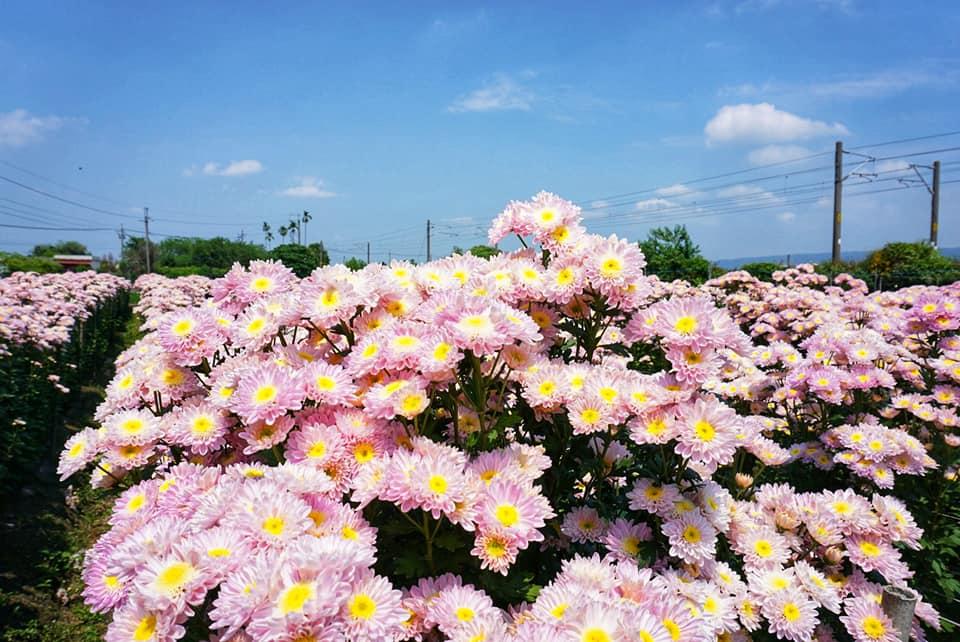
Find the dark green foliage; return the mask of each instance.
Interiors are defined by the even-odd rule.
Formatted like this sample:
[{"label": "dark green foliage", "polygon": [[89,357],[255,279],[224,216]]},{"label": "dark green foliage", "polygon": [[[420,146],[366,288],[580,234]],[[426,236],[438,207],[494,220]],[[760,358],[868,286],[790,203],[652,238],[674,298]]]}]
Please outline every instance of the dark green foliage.
[{"label": "dark green foliage", "polygon": [[87,248],[82,242],[70,240],[71,241],[61,241],[51,244],[39,244],[34,247],[32,251],[32,256],[39,257],[52,257],[59,254],[68,255],[86,255],[90,253]]},{"label": "dark green foliage", "polygon": [[[222,276],[236,262],[246,265],[252,260],[269,258],[267,251],[260,245],[230,240],[222,237],[216,237],[211,239],[189,238],[169,238],[157,243],[151,241],[151,269],[155,272],[173,277],[197,274],[213,277]],[[146,271],[143,239],[139,237],[132,237],[127,240],[122,257],[121,268],[124,274],[133,277]]]},{"label": "dark green foliage", "polygon": [[50,273],[58,273],[64,271],[63,267],[48,257],[30,256],[25,256],[13,253],[6,253],[0,252],[0,273],[10,274],[14,272],[35,272],[43,274]]},{"label": "dark green foliage", "polygon": [[329,257],[323,247],[322,243],[308,245],[286,244],[278,246],[270,252],[270,257],[280,261],[302,278],[308,276],[314,269],[329,264]]},{"label": "dark green foliage", "polygon": [[700,284],[711,276],[711,267],[709,261],[702,256],[698,245],[693,242],[684,225],[678,225],[672,228],[660,227],[650,230],[646,239],[639,244],[647,260],[646,273],[655,274],[663,280],[670,281],[677,279],[683,279],[695,284]]},{"label": "dark green foliage", "polygon": [[348,268],[353,271],[358,271],[362,269],[366,266],[366,263],[355,257],[352,257],[343,263]]},{"label": "dark green foliage", "polygon": [[491,258],[500,254],[501,252],[498,248],[482,244],[480,245],[476,245],[470,248],[467,252],[474,256],[487,259]]},{"label": "dark green foliage", "polygon": [[[5,383],[0,389],[0,439],[0,497],[7,488],[17,485],[22,476],[42,465],[55,468],[60,449],[67,436],[62,421],[64,413],[78,404],[83,397],[83,388],[93,381],[97,381],[112,372],[112,360],[119,351],[130,309],[126,291],[105,302],[85,321],[77,321],[70,342],[53,351],[41,351],[30,346],[12,347],[10,355],[0,359],[0,373]],[[60,383],[70,389],[70,393],[59,392],[49,379],[49,375],[58,375]]]},{"label": "dark green foliage", "polygon": [[770,262],[754,262],[742,265],[738,269],[746,271],[758,279],[766,281],[772,281],[772,276],[773,272],[784,269],[782,265]]}]

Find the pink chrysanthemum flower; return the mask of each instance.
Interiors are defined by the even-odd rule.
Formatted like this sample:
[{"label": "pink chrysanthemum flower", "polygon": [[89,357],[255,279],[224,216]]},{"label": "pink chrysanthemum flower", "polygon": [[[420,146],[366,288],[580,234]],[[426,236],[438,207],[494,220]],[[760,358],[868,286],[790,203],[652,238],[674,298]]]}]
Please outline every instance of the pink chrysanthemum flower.
[{"label": "pink chrysanthemum flower", "polygon": [[348,405],[353,399],[357,388],[344,369],[340,366],[322,362],[315,362],[303,369],[299,376],[307,398],[322,403],[337,405]]},{"label": "pink chrysanthemum flower", "polygon": [[507,480],[497,480],[487,487],[480,500],[477,520],[481,531],[492,530],[504,533],[511,537],[518,549],[524,549],[530,541],[543,541],[543,535],[537,530],[545,525],[545,520],[555,516],[545,497],[532,488],[526,488]]},{"label": "pink chrysanthemum flower", "polygon": [[339,614],[345,623],[345,630],[348,636],[368,640],[394,640],[402,634],[402,626],[408,615],[401,605],[402,592],[394,589],[386,578],[376,576],[371,572],[367,572],[357,581],[353,582],[348,596]]},{"label": "pink chrysanthemum flower", "polygon": [[602,541],[613,557],[622,561],[632,561],[637,559],[642,542],[649,541],[652,537],[652,532],[648,524],[635,522],[622,518],[618,518],[610,523],[603,537]]},{"label": "pink chrysanthemum flower", "polygon": [[160,434],[160,423],[156,416],[145,410],[132,410],[130,411],[122,411],[111,416],[105,424],[108,439],[117,444],[142,445],[155,440]]},{"label": "pink chrysanthemum flower", "polygon": [[600,541],[604,534],[605,528],[604,520],[599,515],[596,509],[586,506],[582,506],[572,509],[564,518],[560,530],[573,541],[583,543]]},{"label": "pink chrysanthemum flower", "polygon": [[681,514],[678,518],[666,520],[662,527],[663,534],[668,537],[670,545],[669,553],[687,562],[695,564],[702,564],[713,558],[715,554],[717,535],[716,529],[706,520],[698,510],[694,510]]},{"label": "pink chrysanthemum flower", "polygon": [[713,397],[705,397],[697,400],[694,404],[681,406],[680,414],[677,423],[679,430],[677,452],[685,457],[696,460],[707,466],[716,466],[731,462],[736,451],[737,445],[735,438],[738,416],[733,410]]},{"label": "pink chrysanthemum flower", "polygon": [[218,450],[225,442],[225,437],[232,422],[224,411],[208,401],[183,405],[176,413],[173,438],[177,443],[187,446],[192,452],[201,455]]},{"label": "pink chrysanthemum flower", "polygon": [[302,406],[303,392],[298,377],[287,369],[269,363],[253,367],[241,376],[233,400],[232,407],[246,422],[263,421],[273,421],[289,410],[297,410]]},{"label": "pink chrysanthemum flower", "polygon": [[311,511],[310,506],[300,499],[283,491],[271,490],[269,486],[247,487],[236,501],[248,507],[246,512],[237,515],[235,519],[239,528],[246,532],[253,542],[266,546],[283,546],[306,532],[312,523],[309,517]]},{"label": "pink chrysanthemum flower", "polygon": [[516,544],[516,539],[507,534],[493,530],[489,530],[482,533],[477,533],[474,546],[470,553],[481,560],[481,568],[488,569],[506,576],[510,567],[516,559],[518,552],[518,548]]},{"label": "pink chrysanthemum flower", "polygon": [[799,590],[794,588],[789,588],[778,592],[766,599],[761,607],[761,611],[768,621],[770,630],[782,639],[790,640],[794,642],[805,642],[811,639],[814,630],[818,622],[816,615],[817,604],[811,600]]},{"label": "pink chrysanthemum flower", "polygon": [[897,642],[901,639],[899,633],[888,616],[884,612],[880,605],[870,599],[860,598],[851,598],[844,602],[844,613],[840,619],[847,631],[856,642]]},{"label": "pink chrysanthemum flower", "polygon": [[317,423],[310,423],[291,433],[288,437],[285,447],[285,454],[288,461],[299,463],[306,463],[322,468],[329,462],[337,460],[346,454],[345,446],[339,432],[335,427]]},{"label": "pink chrysanthemum flower", "polygon": [[669,511],[681,496],[676,486],[672,484],[661,485],[650,479],[641,478],[627,494],[629,501],[629,507],[634,510],[643,510],[655,514],[662,515]]},{"label": "pink chrysanthemum flower", "polygon": [[451,587],[441,592],[430,608],[432,620],[436,622],[439,629],[448,636],[456,636],[460,628],[476,619],[486,617],[495,613],[492,601],[486,594],[470,585]]},{"label": "pink chrysanthemum flower", "polygon": [[74,435],[67,440],[61,452],[57,470],[61,481],[66,479],[78,471],[86,467],[97,456],[99,437],[98,432],[92,428],[87,428]]}]

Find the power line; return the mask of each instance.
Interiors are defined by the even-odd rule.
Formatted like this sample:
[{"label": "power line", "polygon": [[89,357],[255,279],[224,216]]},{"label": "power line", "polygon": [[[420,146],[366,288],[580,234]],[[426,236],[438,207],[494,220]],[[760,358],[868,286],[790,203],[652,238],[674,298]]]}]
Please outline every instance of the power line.
[{"label": "power line", "polygon": [[62,183],[50,178],[37,173],[5,160],[0,160],[1,164],[57,186],[61,188],[93,198],[118,205],[130,207],[129,203],[124,203],[104,196],[78,189]]},{"label": "power line", "polygon": [[851,150],[865,149],[886,146],[931,139],[960,135],[960,130],[956,131],[953,131],[909,138],[895,140],[872,144],[858,146],[849,148]]},{"label": "power line", "polygon": [[0,224],[0,227],[7,228],[33,230],[63,231],[82,232],[113,231],[113,228],[81,228],[59,227],[52,227],[30,226],[7,224]]},{"label": "power line", "polygon": [[10,178],[0,175],[0,180],[2,180],[35,193],[40,194],[49,198],[88,210],[117,217],[138,219],[138,217],[131,215],[114,212],[90,206],[79,202],[64,198],[30,186]]}]

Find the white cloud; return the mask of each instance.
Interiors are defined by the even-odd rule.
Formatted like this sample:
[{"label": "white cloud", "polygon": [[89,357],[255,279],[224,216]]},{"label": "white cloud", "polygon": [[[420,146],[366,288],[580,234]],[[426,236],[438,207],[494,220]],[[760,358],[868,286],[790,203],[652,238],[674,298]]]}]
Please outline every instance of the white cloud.
[{"label": "white cloud", "polygon": [[[804,4],[795,1],[787,0],[743,0],[735,6],[735,12],[740,13],[771,10],[784,5],[793,5]],[[850,14],[854,12],[854,0],[815,0],[811,3],[816,5],[819,10],[835,10],[843,13]]]},{"label": "white cloud", "polygon": [[[482,87],[460,97],[448,107],[448,111],[455,112],[480,112],[518,110],[523,111],[529,111],[537,98],[534,92],[523,85],[520,80],[510,75],[501,73],[494,75],[492,79]],[[521,75],[526,78],[531,77],[532,73],[526,73]]]},{"label": "white cloud", "polygon": [[675,205],[672,201],[662,198],[652,198],[639,201],[635,204],[635,209],[638,211],[655,211],[660,210],[666,207],[671,207]]},{"label": "white cloud", "polygon": [[184,176],[194,176],[201,173],[205,175],[212,176],[234,177],[255,174],[263,171],[264,167],[258,160],[249,160],[232,161],[225,165],[213,162],[207,162],[201,167],[194,165],[182,171]]},{"label": "white cloud", "polygon": [[675,184],[670,186],[658,189],[654,192],[659,196],[681,196],[689,194],[694,191],[690,188],[681,184]]},{"label": "white cloud", "polygon": [[910,169],[910,163],[903,160],[887,160],[879,162],[876,166],[876,172],[880,173],[885,172],[892,172],[902,170]]},{"label": "white cloud", "polygon": [[590,207],[593,209],[601,209],[605,208],[609,206],[609,202],[601,199],[602,200],[596,200],[591,202]]},{"label": "white cloud", "polygon": [[55,116],[36,116],[23,109],[16,109],[10,112],[0,114],[0,146],[19,147],[43,140],[45,135],[60,129],[71,123],[86,123],[85,119]]},{"label": "white cloud", "polygon": [[930,87],[946,87],[956,85],[960,77],[956,71],[948,68],[922,69],[888,69],[857,75],[839,75],[829,79],[809,82],[778,82],[770,81],[759,84],[749,83],[722,86],[718,91],[720,97],[736,96],[743,98],[767,98],[774,97],[785,98],[862,99],[877,98],[899,94],[915,88]]},{"label": "white cloud", "polygon": [[807,148],[796,145],[769,145],[753,150],[748,154],[748,161],[754,165],[765,165],[775,163],[781,163],[809,156],[813,153]]},{"label": "white cloud", "polygon": [[777,218],[781,221],[787,223],[794,221],[796,217],[795,213],[791,211],[785,211],[777,214]]},{"label": "white cloud", "polygon": [[781,202],[783,199],[775,194],[754,185],[740,184],[716,191],[716,195],[721,198],[730,198],[732,199],[743,198],[750,201],[750,204],[761,204],[768,201],[772,203]]},{"label": "white cloud", "polygon": [[301,198],[330,198],[336,196],[334,192],[323,189],[323,181],[314,177],[298,177],[299,184],[282,190],[278,193],[282,196]]},{"label": "white cloud", "polygon": [[746,104],[726,105],[707,123],[704,129],[708,144],[734,142],[774,143],[806,139],[830,135],[847,135],[850,131],[840,123],[831,124],[806,118],[778,109],[770,103]]}]

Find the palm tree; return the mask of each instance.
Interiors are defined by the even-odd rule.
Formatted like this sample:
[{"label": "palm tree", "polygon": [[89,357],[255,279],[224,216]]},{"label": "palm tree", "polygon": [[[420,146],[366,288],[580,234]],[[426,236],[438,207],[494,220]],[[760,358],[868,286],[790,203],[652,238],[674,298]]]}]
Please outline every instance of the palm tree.
[{"label": "palm tree", "polygon": [[280,226],[278,230],[279,234],[285,243],[286,234],[287,235],[290,231],[287,226]]},{"label": "palm tree", "polygon": [[291,234],[291,238],[293,239],[292,233],[295,229],[297,233],[297,240],[292,242],[300,243],[300,225],[297,219],[291,219],[288,225],[288,229]]},{"label": "palm tree", "polygon": [[312,218],[308,211],[304,211],[302,215],[301,221],[303,226],[303,241],[305,244],[307,240],[306,235],[306,225]]},{"label": "palm tree", "polygon": [[265,241],[269,249],[270,242],[273,240],[273,237],[270,224],[264,221],[262,225],[262,230],[264,234]]}]

